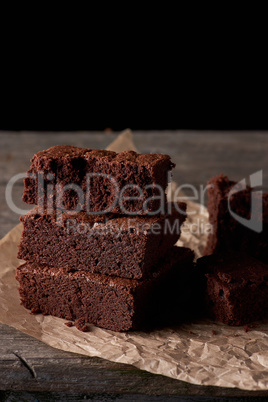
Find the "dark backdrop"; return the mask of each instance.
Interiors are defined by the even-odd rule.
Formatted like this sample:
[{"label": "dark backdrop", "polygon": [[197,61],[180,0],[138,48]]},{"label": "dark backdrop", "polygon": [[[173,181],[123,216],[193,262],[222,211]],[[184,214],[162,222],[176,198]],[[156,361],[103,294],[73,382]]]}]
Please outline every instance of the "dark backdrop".
[{"label": "dark backdrop", "polygon": [[[41,28],[41,35],[37,35],[40,20],[31,18],[30,26],[19,16],[22,26],[16,36],[14,31],[16,24],[10,25],[2,36],[0,75],[0,129],[21,130],[103,130],[107,127],[117,131],[127,127],[144,130],[157,129],[238,130],[268,130],[268,80],[266,56],[267,40],[265,13],[258,9],[257,16],[252,18],[252,8],[248,9],[251,18],[243,18],[244,7],[236,16],[233,10],[226,9],[226,15],[221,24],[218,12],[211,15],[208,23],[197,13],[200,26],[196,25],[191,12],[188,21],[183,27],[183,14],[174,13],[174,21],[167,19],[169,29],[165,29],[162,20],[152,19],[156,26],[150,27],[145,16],[143,22],[147,34],[142,34],[140,23],[132,25],[126,31],[121,29],[121,17],[119,25],[109,16],[109,24],[102,22],[101,29],[105,29],[106,34],[102,36],[89,22],[87,12],[85,24],[78,20],[81,31],[77,31],[69,20],[61,19],[67,25],[62,31],[56,19],[57,35],[48,36],[52,28],[45,23]],[[8,34],[11,27],[14,37],[12,45],[8,40],[13,36]],[[117,26],[119,35],[115,39],[112,34]],[[22,38],[28,27],[29,38]],[[256,20],[257,30],[253,25]],[[8,54],[3,54],[6,47]]]},{"label": "dark backdrop", "polygon": [[235,75],[231,68],[228,77],[224,71],[218,72],[216,76],[209,74],[205,75],[201,72],[191,71],[188,75],[180,73],[170,76],[166,71],[160,76],[149,75],[141,82],[134,80],[132,76],[127,77],[125,83],[121,76],[120,86],[114,77],[104,75],[99,78],[89,75],[87,81],[76,72],[70,81],[66,76],[56,75],[53,70],[53,76],[40,75],[36,78],[28,75],[14,75],[1,81],[5,88],[5,92],[1,91],[0,130],[104,130],[108,128],[118,131],[128,127],[134,130],[168,130],[179,129],[212,130],[268,130],[268,86],[262,75],[255,72],[249,76],[245,76],[238,70]]},{"label": "dark backdrop", "polygon": [[23,94],[14,99],[7,100],[0,113],[0,130],[46,130],[50,131],[97,130],[104,130],[108,128],[117,131],[127,128],[135,130],[172,130],[179,129],[212,130],[268,130],[268,111],[266,98],[257,98],[257,96],[222,92],[217,95],[208,92],[196,93],[193,91],[179,99],[173,94],[167,96],[160,94],[154,98],[142,93],[134,99],[128,100],[129,94],[122,95],[121,100],[114,94],[105,95],[100,99],[78,98],[76,95],[58,96],[52,93],[48,96],[31,96]]},{"label": "dark backdrop", "polygon": [[0,130],[23,130],[46,131],[104,130],[108,129],[119,131],[128,128],[135,130],[175,130],[179,129],[200,130],[268,130],[268,113],[260,108],[257,110],[247,109],[249,108],[228,110],[219,107],[218,110],[211,106],[204,107],[195,104],[188,108],[178,107],[177,111],[175,107],[163,108],[159,109],[153,106],[151,111],[141,111],[135,115],[129,115],[121,109],[121,113],[114,111],[111,115],[102,109],[103,113],[100,110],[94,111],[81,106],[77,109],[76,107],[66,107],[38,110],[31,106],[28,111],[23,108],[17,109],[13,108],[13,114],[0,117]]}]

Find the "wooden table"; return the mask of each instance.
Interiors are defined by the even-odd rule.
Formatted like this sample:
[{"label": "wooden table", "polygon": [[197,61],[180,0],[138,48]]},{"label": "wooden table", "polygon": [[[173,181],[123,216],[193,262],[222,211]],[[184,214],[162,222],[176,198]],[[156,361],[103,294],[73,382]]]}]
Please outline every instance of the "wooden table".
[{"label": "wooden table", "polygon": [[[237,389],[198,386],[141,371],[134,367],[56,350],[12,328],[0,324],[0,400],[37,400],[44,401],[54,399],[80,400],[91,399],[100,401],[107,400],[137,401],[142,400],[157,401],[190,400],[201,401],[218,400],[225,401],[232,397],[236,397],[240,400],[268,400],[268,391],[250,392]],[[240,180],[259,170],[263,169],[264,189],[268,190],[268,133],[260,132],[195,132],[189,131],[134,132],[134,142],[141,153],[158,152],[170,154],[176,166],[173,179],[179,183],[190,183],[196,186],[206,183],[209,178],[222,172],[235,180]],[[18,223],[18,215],[11,211],[5,202],[5,188],[8,181],[15,174],[25,172],[29,166],[29,159],[38,151],[57,144],[71,144],[84,147],[104,148],[116,137],[117,133],[78,132],[58,133],[0,132],[0,238]],[[13,198],[21,208],[26,208],[21,201],[23,186],[22,181],[14,187]]]}]

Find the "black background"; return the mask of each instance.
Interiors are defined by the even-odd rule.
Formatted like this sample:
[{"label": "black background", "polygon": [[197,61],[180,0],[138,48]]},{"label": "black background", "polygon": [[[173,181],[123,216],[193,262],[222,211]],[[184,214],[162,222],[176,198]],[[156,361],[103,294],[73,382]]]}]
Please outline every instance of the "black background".
[{"label": "black background", "polygon": [[135,83],[126,83],[126,87],[112,84],[107,80],[96,88],[90,80],[86,82],[80,81],[69,83],[63,76],[58,83],[55,76],[51,82],[47,77],[40,77],[35,81],[27,81],[26,76],[12,82],[2,96],[0,116],[0,130],[66,131],[81,130],[104,130],[108,128],[117,131],[127,128],[135,130],[175,130],[179,129],[200,130],[268,130],[268,107],[267,100],[268,94],[264,85],[256,80],[246,81],[242,78],[235,80],[221,77],[215,80],[210,77],[210,82],[203,77],[195,77],[190,75],[173,81],[174,77],[169,81],[164,79],[161,84],[152,78],[147,86],[141,84],[135,87]]},{"label": "black background", "polygon": [[[16,41],[7,45],[8,50],[12,49],[12,55],[2,56],[0,87],[0,130],[45,130],[49,131],[102,130],[109,128],[116,131],[128,128],[135,130],[175,130],[179,129],[200,130],[268,130],[268,87],[265,37],[245,21],[245,27],[237,29],[236,36],[225,38],[230,26],[222,26],[217,37],[214,30],[209,30],[208,38],[200,37],[200,31],[196,30],[193,40],[187,42],[187,31],[182,32],[184,36],[172,36],[175,42],[170,42],[171,36],[162,42],[160,47],[161,31],[158,38],[153,36],[153,40],[143,43],[144,49],[142,53],[134,37],[132,42],[121,43],[121,48],[115,51],[115,43],[106,36],[101,44],[97,42],[87,42],[77,49],[78,42],[47,40],[45,30],[43,41],[33,42],[34,32],[30,33],[29,39],[19,42],[20,35],[16,36]],[[94,44],[97,52],[93,51],[92,44]],[[86,39],[91,40],[88,32]],[[264,38],[264,44],[259,40]]]},{"label": "black background", "polygon": [[[179,129],[200,130],[268,130],[268,119],[267,104],[265,100],[256,99],[255,95],[251,93],[252,99],[242,94],[227,93],[222,91],[217,95],[211,92],[196,93],[192,91],[183,97],[183,101],[177,100],[174,94],[164,103],[158,98],[147,98],[146,102],[137,96],[135,101],[123,103],[115,96],[111,95],[107,98],[92,102],[84,98],[80,101],[74,100],[78,97],[74,94],[67,98],[53,94],[48,95],[43,93],[41,97],[34,96],[29,98],[29,93],[14,100],[10,99],[2,109],[0,117],[0,130],[66,131],[81,130],[101,130],[110,129],[117,131],[127,128],[134,130],[175,130]],[[159,94],[160,98],[168,95]]]}]

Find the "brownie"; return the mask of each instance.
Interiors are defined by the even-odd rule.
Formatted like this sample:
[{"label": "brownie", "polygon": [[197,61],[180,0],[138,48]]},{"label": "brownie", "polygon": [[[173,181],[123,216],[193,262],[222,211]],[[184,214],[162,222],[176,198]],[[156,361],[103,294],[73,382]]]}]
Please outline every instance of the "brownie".
[{"label": "brownie", "polygon": [[39,214],[37,206],[21,218],[24,228],[18,254],[18,258],[28,261],[60,268],[64,271],[80,270],[122,277],[139,279],[149,275],[151,270],[160,257],[164,255],[179,239],[181,231],[181,226],[186,218],[186,203],[172,204],[170,215],[144,216],[125,216],[113,214],[103,215],[89,215],[83,211],[74,215],[67,213],[57,215]]},{"label": "brownie", "polygon": [[[204,255],[216,254],[228,250],[237,250],[244,251],[268,264],[268,193],[263,194],[261,198],[251,187],[247,186],[243,189],[240,184],[230,180],[225,176],[221,175],[211,179],[208,183],[208,204],[209,220],[212,227],[212,231],[209,235],[207,244],[204,251]],[[228,196],[229,198],[231,210],[236,214],[245,219],[249,220],[251,216],[251,207],[253,203],[256,209],[254,212],[257,219],[262,219],[263,223],[263,230],[259,233],[245,226],[233,217],[230,212],[228,206]],[[240,190],[233,194],[231,193],[235,190]]]},{"label": "brownie", "polygon": [[225,254],[212,255],[201,258],[197,260],[197,265],[198,271],[203,273],[206,278],[205,295],[207,308],[210,315],[215,319],[229,325],[243,325],[259,319],[266,318],[268,311],[268,265],[242,252],[230,252]]},{"label": "brownie", "polygon": [[185,281],[191,271],[193,257],[193,253],[190,249],[174,247],[163,260],[159,262],[160,268],[156,267],[150,278],[142,280],[126,279],[82,271],[66,273],[54,267],[42,266],[35,263],[26,263],[18,267],[16,278],[19,283],[19,291],[22,305],[34,313],[48,314],[69,320],[83,320],[83,323],[91,323],[100,327],[116,331],[126,331],[132,329],[138,329],[147,328],[156,318],[160,319],[163,309],[158,316],[158,305],[165,305],[169,284],[173,286],[176,281],[176,293],[172,305],[167,305],[167,310],[173,308],[177,318],[188,308],[188,299],[179,295],[191,294],[190,290],[185,288],[189,280]]},{"label": "brownie", "polygon": [[34,204],[44,207],[50,208],[60,207],[68,210],[75,209],[79,211],[95,212],[99,213],[104,212],[145,215],[165,207],[166,197],[164,192],[168,183],[168,173],[175,166],[168,155],[156,154],[138,154],[132,150],[119,153],[111,151],[87,149],[66,145],[58,145],[37,153],[31,160],[32,164],[25,180],[25,185],[23,201],[29,204]]}]

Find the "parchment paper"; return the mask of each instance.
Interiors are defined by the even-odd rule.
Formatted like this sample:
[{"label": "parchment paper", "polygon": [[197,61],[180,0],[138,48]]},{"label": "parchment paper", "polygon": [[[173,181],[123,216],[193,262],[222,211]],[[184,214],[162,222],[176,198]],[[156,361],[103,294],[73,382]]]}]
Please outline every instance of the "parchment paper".
[{"label": "parchment paper", "polygon": [[[178,327],[149,332],[139,332],[119,333],[101,329],[90,325],[90,332],[84,333],[79,331],[74,327],[69,328],[63,324],[67,321],[50,316],[32,315],[21,306],[17,289],[18,285],[14,277],[16,268],[21,262],[16,257],[18,244],[20,240],[22,226],[18,225],[0,241],[0,321],[34,337],[53,347],[90,356],[96,356],[116,362],[127,363],[150,372],[197,384],[231,387],[252,390],[263,390],[268,389],[268,322],[259,322],[255,328],[247,332],[241,327],[230,327],[208,321],[196,322]],[[198,234],[192,236],[189,231],[184,231],[181,238],[180,243],[195,250],[198,257],[206,240],[206,236]],[[131,133],[128,129],[120,135],[108,148],[114,150],[133,149]],[[199,213],[189,217],[189,223],[194,224],[196,219],[201,219],[207,222],[207,211],[197,204],[189,203],[189,210],[194,209]],[[176,186],[173,182],[170,191],[171,197]]]}]

